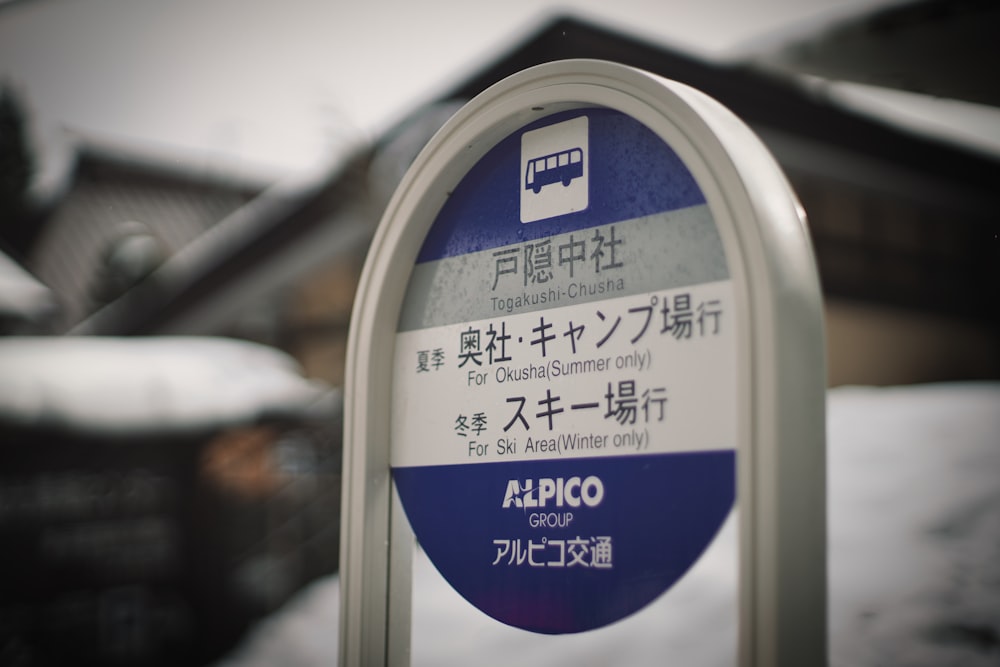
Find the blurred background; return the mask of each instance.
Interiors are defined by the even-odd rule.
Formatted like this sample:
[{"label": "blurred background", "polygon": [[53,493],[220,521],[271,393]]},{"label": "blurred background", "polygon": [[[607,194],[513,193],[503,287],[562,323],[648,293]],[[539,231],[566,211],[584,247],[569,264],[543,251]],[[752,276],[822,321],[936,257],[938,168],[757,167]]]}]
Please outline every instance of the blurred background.
[{"label": "blurred background", "polygon": [[808,215],[826,300],[830,386],[1000,378],[1000,109],[998,9],[992,1],[770,0],[500,2],[289,2],[85,0],[9,0],[0,5],[0,536],[6,573],[0,586],[0,664],[203,664],[230,650],[251,622],[277,609],[306,583],[337,570],[340,472],[340,401],[347,331],[357,278],[381,211],[418,150],[463,102],[510,73],[546,61],[577,56],[618,60],[694,85],[729,106],[760,135],[784,168]]}]

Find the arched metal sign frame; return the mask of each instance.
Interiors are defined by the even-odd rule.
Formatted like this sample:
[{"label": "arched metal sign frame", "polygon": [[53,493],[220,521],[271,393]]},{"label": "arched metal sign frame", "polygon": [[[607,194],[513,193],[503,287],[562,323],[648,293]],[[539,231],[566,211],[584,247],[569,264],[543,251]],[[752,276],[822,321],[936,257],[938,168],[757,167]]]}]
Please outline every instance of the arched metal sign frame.
[{"label": "arched metal sign frame", "polygon": [[362,276],[351,324],[346,381],[340,649],[341,665],[409,664],[411,535],[392,487],[389,452],[394,339],[408,279],[425,236],[448,197],[471,167],[502,139],[532,121],[555,112],[582,107],[604,107],[619,111],[647,126],[678,154],[701,188],[722,238],[736,296],[738,387],[737,500],[740,524],[740,665],[826,664],[825,383],[825,359],[821,294],[804,215],[780,169],[755,135],[728,110],[694,89],[636,69],[601,61],[566,60],[531,68],[500,82],[472,100],[440,130],[417,158],[390,201],[373,241]]}]

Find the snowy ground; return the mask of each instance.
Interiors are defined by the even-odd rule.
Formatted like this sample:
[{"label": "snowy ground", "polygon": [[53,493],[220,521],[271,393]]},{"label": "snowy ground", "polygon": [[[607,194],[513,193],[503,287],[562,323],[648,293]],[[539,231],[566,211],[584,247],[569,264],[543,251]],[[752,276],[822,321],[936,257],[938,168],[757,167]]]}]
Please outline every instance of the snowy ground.
[{"label": "snowy ground", "polygon": [[[854,387],[831,390],[828,400],[829,624],[830,664],[834,666],[923,665],[995,666],[1000,663],[1000,383],[973,383],[911,386],[879,389]],[[611,627],[564,640],[511,630],[489,620],[464,603],[447,586],[424,557],[418,557],[414,567],[416,604],[413,645],[415,665],[543,664],[547,665],[654,664],[715,665],[732,664],[735,618],[731,610],[735,577],[730,557],[736,537],[730,521],[707,554],[677,586],[644,611]],[[336,662],[339,618],[339,582],[336,576],[315,582],[277,614],[260,624],[219,667],[331,665]]]}]

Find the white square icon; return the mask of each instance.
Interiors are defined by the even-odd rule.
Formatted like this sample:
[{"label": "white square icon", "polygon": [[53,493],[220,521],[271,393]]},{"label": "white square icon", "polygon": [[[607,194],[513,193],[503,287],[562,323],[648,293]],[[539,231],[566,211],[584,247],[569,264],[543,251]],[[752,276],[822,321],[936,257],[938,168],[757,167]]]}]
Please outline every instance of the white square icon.
[{"label": "white square icon", "polygon": [[521,138],[520,222],[527,223],[585,210],[589,202],[589,150],[588,117],[582,116],[524,133]]}]

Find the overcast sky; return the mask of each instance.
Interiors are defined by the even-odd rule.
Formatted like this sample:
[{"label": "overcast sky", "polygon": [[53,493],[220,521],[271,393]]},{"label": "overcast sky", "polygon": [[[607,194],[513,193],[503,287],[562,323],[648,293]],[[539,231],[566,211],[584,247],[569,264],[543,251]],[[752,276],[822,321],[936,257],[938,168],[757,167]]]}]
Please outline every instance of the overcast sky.
[{"label": "overcast sky", "polygon": [[49,143],[58,142],[63,127],[93,137],[185,156],[204,166],[236,166],[246,172],[276,174],[306,167],[343,140],[368,139],[504,52],[560,9],[697,55],[724,58],[761,43],[804,32],[819,22],[894,2],[889,0],[578,0],[563,2],[504,0],[491,3],[448,0],[421,2],[302,0],[259,2],[244,0],[23,0],[0,6],[0,75],[20,88]]}]

